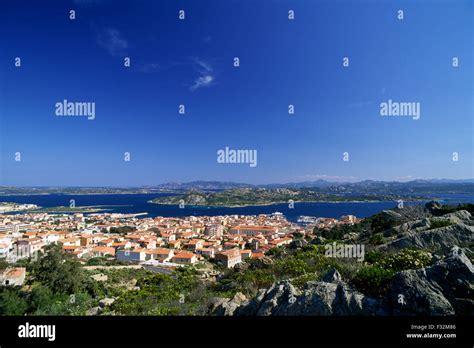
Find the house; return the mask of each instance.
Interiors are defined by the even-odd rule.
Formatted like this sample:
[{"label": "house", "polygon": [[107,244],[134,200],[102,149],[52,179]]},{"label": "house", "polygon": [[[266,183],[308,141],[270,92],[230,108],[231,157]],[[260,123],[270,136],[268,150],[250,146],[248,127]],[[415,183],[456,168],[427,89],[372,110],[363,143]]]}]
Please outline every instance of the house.
[{"label": "house", "polygon": [[197,262],[197,255],[193,254],[195,253],[185,251],[181,251],[172,258],[172,261],[176,263],[185,264],[193,264]]},{"label": "house", "polygon": [[71,245],[64,245],[63,244],[62,249],[65,253],[71,254],[82,249],[82,247],[81,246]]},{"label": "house", "polygon": [[115,248],[111,247],[101,246],[97,246],[92,249],[92,253],[94,257],[113,256],[115,256],[116,250],[115,252]]},{"label": "house", "polygon": [[169,241],[168,242],[169,246],[173,248],[174,249],[180,249],[181,247],[181,243],[182,245],[181,241],[177,240],[171,240]]},{"label": "house", "polygon": [[174,251],[172,249],[162,248],[156,248],[158,249],[148,250],[145,252],[150,256],[150,260],[151,259],[157,260],[161,262],[169,262],[174,255]]},{"label": "house", "polygon": [[200,253],[198,254],[209,256],[207,257],[213,258],[215,255],[215,249],[213,248],[200,248],[202,249],[197,249],[196,252]]},{"label": "house", "polygon": [[231,268],[233,267],[239,263],[243,262],[242,261],[241,253],[239,249],[229,249],[231,250],[226,250],[216,254],[215,259],[222,262],[226,268]]},{"label": "house", "polygon": [[281,238],[275,239],[269,242],[269,244],[273,247],[279,247],[291,243],[292,239],[287,237],[283,237],[285,238]]},{"label": "house", "polygon": [[202,248],[204,245],[204,240],[198,239],[193,239],[189,241],[187,245],[187,249],[192,251],[196,251],[198,249]]},{"label": "house", "polygon": [[83,246],[88,246],[93,243],[93,236],[91,235],[84,235],[80,237],[80,245]]},{"label": "house", "polygon": [[254,252],[251,254],[251,258],[256,259],[260,259],[265,257],[264,253],[256,252]]},{"label": "house", "polygon": [[45,244],[42,239],[38,238],[27,238],[29,239],[25,239],[17,240],[16,245],[16,253],[17,259],[20,259],[29,257],[33,257],[37,252],[41,251]]},{"label": "house", "polygon": [[278,228],[273,226],[236,226],[232,228],[231,228],[229,232],[231,234],[238,234],[255,235],[259,234],[268,235],[274,234],[278,232]]},{"label": "house", "polygon": [[163,233],[165,232],[161,233],[161,237],[165,242],[166,240],[169,244],[169,242],[177,240],[176,239],[176,235],[173,233]]},{"label": "house", "polygon": [[25,279],[26,273],[26,268],[22,267],[18,267],[14,268],[7,268],[2,272],[0,272],[0,284],[3,286],[21,286],[23,283]]},{"label": "house", "polygon": [[98,245],[101,246],[108,247],[112,247],[112,246],[114,242],[114,240],[112,239],[104,239],[100,241],[99,240]]},{"label": "house", "polygon": [[146,250],[140,249],[137,249],[133,250],[118,250],[116,253],[116,257],[118,260],[127,261],[145,261],[146,259]]},{"label": "house", "polygon": [[242,260],[244,260],[248,258],[251,258],[252,254],[252,251],[250,250],[242,250],[240,251]]},{"label": "house", "polygon": [[205,234],[208,236],[215,236],[220,237],[222,236],[224,231],[224,227],[222,225],[216,224],[211,224],[207,226],[205,230]]},{"label": "house", "polygon": [[340,219],[341,223],[353,225],[353,224],[357,223],[357,219],[356,216],[352,215],[344,215],[343,217],[342,215]]}]

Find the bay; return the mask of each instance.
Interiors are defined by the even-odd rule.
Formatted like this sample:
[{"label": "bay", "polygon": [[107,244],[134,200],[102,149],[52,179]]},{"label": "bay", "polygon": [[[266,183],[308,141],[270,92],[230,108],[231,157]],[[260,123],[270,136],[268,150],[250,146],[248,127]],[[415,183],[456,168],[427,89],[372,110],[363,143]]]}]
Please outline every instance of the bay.
[{"label": "bay", "polygon": [[[280,211],[289,221],[296,222],[299,216],[310,216],[339,218],[343,215],[351,214],[361,218],[367,217],[386,209],[397,207],[397,202],[393,201],[379,202],[353,202],[335,203],[323,202],[295,203],[293,209],[289,208],[288,204],[279,204],[260,206],[251,206],[230,208],[226,207],[187,206],[180,208],[176,205],[160,205],[147,202],[158,197],[166,196],[170,194],[108,194],[86,195],[67,195],[53,194],[51,195],[34,195],[0,196],[0,202],[10,202],[35,204],[45,208],[61,206],[69,206],[71,198],[75,200],[76,207],[85,206],[104,206],[101,208],[110,208],[107,212],[121,213],[125,214],[148,213],[145,217],[153,217],[157,216],[170,217],[196,216],[239,215],[248,215],[269,214]],[[446,194],[444,195],[435,195],[444,203],[449,203],[453,204],[469,202],[474,203],[474,195]],[[404,204],[421,204],[424,202],[408,202]],[[434,197],[426,196],[426,202]]]}]

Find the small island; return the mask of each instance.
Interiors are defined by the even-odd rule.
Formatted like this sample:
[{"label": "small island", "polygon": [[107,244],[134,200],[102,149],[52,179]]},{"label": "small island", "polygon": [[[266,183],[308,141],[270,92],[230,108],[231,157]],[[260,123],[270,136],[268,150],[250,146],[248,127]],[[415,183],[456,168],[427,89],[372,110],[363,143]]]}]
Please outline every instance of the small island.
[{"label": "small island", "polygon": [[94,213],[107,211],[112,209],[110,208],[105,208],[102,206],[79,206],[75,207],[63,206],[57,206],[55,207],[48,207],[31,210],[31,212],[36,213]]},{"label": "small island", "polygon": [[383,194],[349,195],[327,193],[312,189],[286,189],[278,188],[274,189],[256,188],[239,188],[237,189],[230,189],[217,192],[212,192],[190,191],[184,194],[160,197],[149,201],[149,203],[171,205],[177,205],[181,204],[196,206],[242,207],[247,206],[272,205],[273,204],[305,202],[367,202],[390,201],[404,200],[405,201],[414,201],[423,200],[423,197],[411,196],[403,196],[396,194]]}]

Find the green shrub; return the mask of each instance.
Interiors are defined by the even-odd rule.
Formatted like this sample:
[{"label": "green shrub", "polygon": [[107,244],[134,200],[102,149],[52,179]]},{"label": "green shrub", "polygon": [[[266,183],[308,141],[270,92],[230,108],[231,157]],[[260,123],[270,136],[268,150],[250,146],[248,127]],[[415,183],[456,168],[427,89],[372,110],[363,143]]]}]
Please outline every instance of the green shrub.
[{"label": "green shrub", "polygon": [[430,263],[432,257],[430,253],[422,250],[408,249],[402,249],[399,253],[387,256],[378,262],[378,265],[386,269],[390,269],[396,272],[404,270],[413,269],[417,269],[422,268],[426,266]]},{"label": "green shrub", "polygon": [[382,252],[374,250],[367,252],[364,258],[365,261],[370,264],[374,264],[383,260],[385,256]]},{"label": "green shrub", "polygon": [[377,233],[370,236],[369,241],[370,244],[374,245],[378,245],[386,243],[386,240],[381,233]]},{"label": "green shrub", "polygon": [[393,277],[394,273],[391,269],[385,269],[377,265],[372,265],[370,266],[364,266],[357,272],[352,280],[352,284],[360,291],[365,294],[374,297],[383,297],[389,289],[390,283]]},{"label": "green shrub", "polygon": [[430,226],[428,230],[436,229],[438,228],[450,226],[453,225],[451,224],[453,223],[448,220],[433,220],[432,222],[431,220]]}]

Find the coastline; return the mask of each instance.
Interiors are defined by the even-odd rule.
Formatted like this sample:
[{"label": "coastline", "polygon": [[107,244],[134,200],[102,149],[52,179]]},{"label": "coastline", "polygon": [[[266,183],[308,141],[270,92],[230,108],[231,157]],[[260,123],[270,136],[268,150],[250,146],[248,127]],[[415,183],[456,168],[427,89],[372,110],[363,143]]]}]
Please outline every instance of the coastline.
[{"label": "coastline", "polygon": [[[184,204],[191,207],[197,207],[204,208],[202,207],[217,208],[239,208],[252,207],[269,206],[283,204],[288,204],[288,201],[281,201],[277,202],[272,202],[262,203],[248,204],[226,205],[212,205],[206,204],[202,205],[194,204]],[[397,203],[397,200],[349,200],[345,201],[295,201],[292,203],[327,203],[331,204],[350,203],[375,203],[392,202]],[[170,206],[178,206],[180,203],[175,203],[157,202],[147,201],[147,203],[159,205]],[[423,202],[427,199],[413,199],[411,200],[404,200],[404,202]],[[429,200],[437,200],[437,198],[433,198]]]}]

